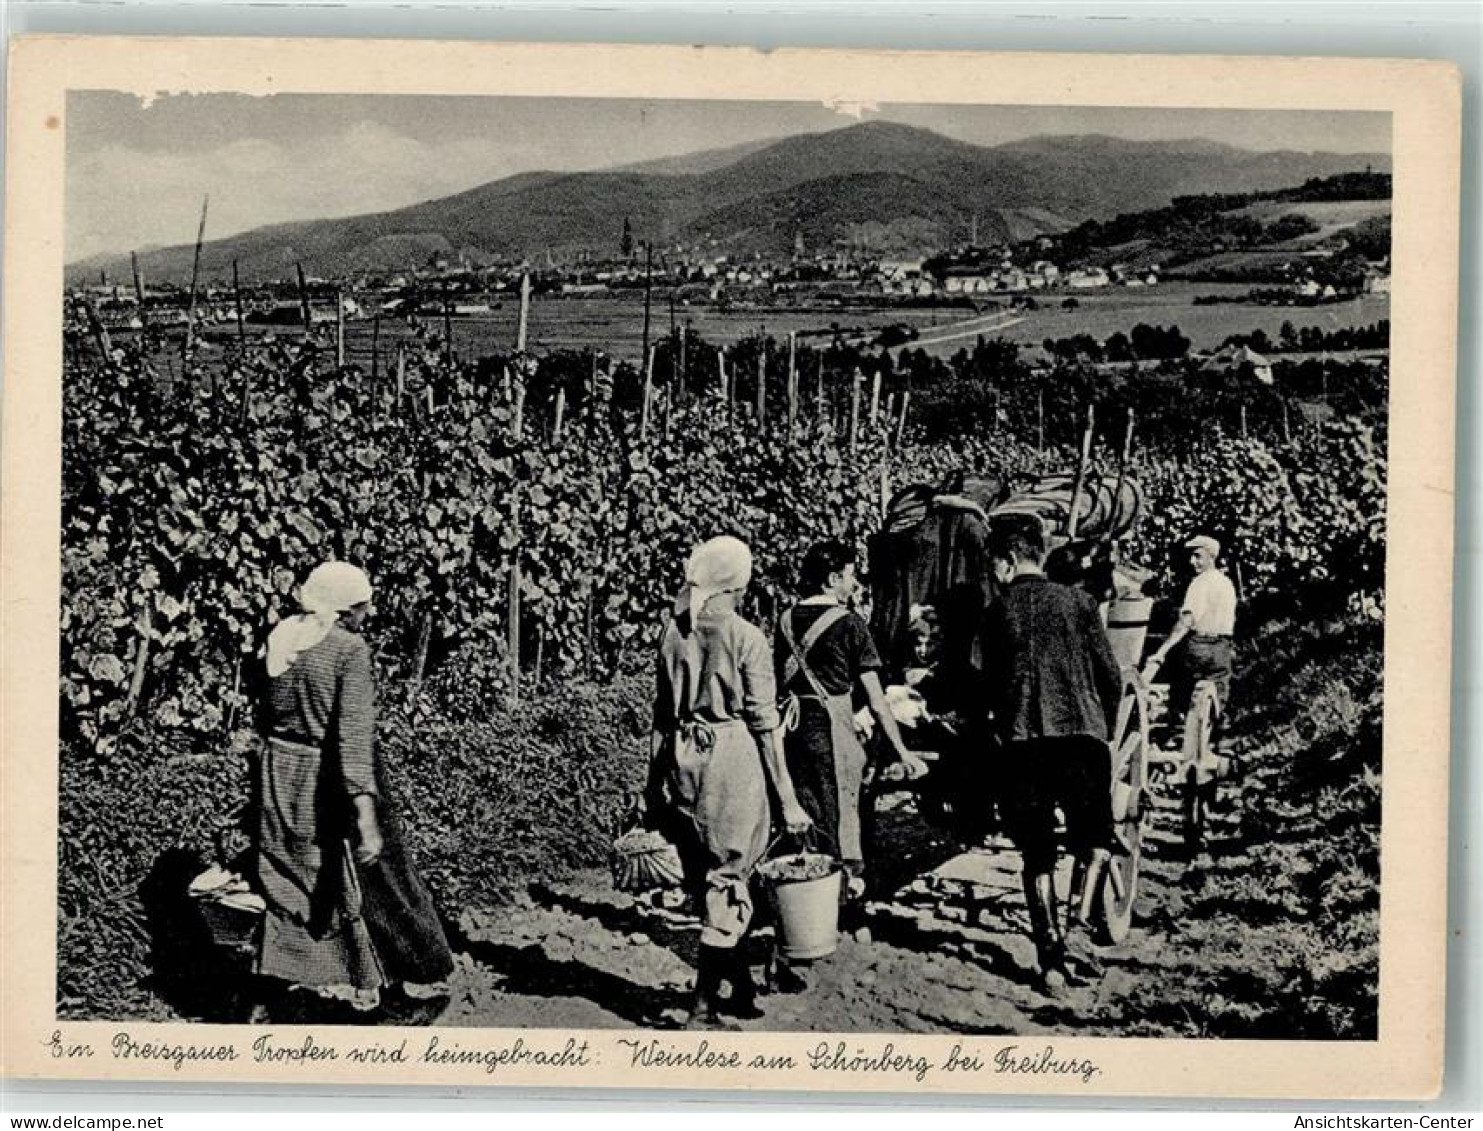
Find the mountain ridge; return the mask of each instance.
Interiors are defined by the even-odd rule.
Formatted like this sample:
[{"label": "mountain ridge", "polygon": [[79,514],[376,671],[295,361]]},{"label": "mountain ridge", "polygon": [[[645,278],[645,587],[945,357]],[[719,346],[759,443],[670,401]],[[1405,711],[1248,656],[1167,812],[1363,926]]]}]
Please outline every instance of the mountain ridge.
[{"label": "mountain ridge", "polygon": [[[655,162],[588,172],[530,171],[400,208],[336,219],[287,221],[204,243],[201,264],[206,278],[228,276],[236,259],[245,280],[286,276],[298,262],[318,276],[415,268],[435,256],[491,262],[541,254],[616,256],[622,223],[628,218],[636,239],[730,253],[787,254],[801,232],[808,251],[865,243],[884,254],[926,251],[965,239],[975,225],[981,242],[994,242],[1161,206],[1178,195],[1290,187],[1311,177],[1390,165],[1388,155],[1252,151],[1212,141],[1140,141],[1100,135],[1045,135],[992,146],[977,145],[913,126],[879,121],[658,160],[660,167],[692,172],[655,172]],[[193,247],[183,244],[139,253],[142,268],[150,279],[188,280]],[[70,263],[67,273],[128,271],[127,254]]]}]

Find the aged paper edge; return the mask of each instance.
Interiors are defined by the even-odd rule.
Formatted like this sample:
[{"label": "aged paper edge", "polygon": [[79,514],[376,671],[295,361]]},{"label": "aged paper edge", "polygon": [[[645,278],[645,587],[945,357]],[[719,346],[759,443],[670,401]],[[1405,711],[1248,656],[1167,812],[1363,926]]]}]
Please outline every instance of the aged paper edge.
[{"label": "aged paper edge", "polygon": [[[14,40],[11,53],[4,322],[6,347],[0,511],[0,679],[0,804],[0,963],[4,991],[1,1070],[14,1077],[263,1082],[563,1086],[1105,1095],[1265,1096],[1357,1099],[1432,1096],[1440,1089],[1445,1001],[1445,895],[1460,147],[1460,75],[1452,64],[1394,59],[864,51],[376,41],[44,36]],[[269,1030],[228,1026],[55,1022],[55,982],[61,318],[66,93],[73,90],[460,94],[885,103],[1205,107],[1387,111],[1392,114],[1395,170],[1388,545],[1406,550],[1390,556],[1387,575],[1380,1037],[1372,1042],[1235,1041],[828,1034],[653,1034],[665,1048],[793,1055],[796,1071],[632,1069],[621,1041],[635,1031],[271,1029],[275,1042],[334,1045],[403,1039],[414,1052],[432,1035],[465,1048],[562,1047],[569,1036],[588,1043],[596,1062],[582,1069],[383,1068],[337,1062],[291,1066],[252,1063],[251,1041]],[[839,1041],[870,1054],[891,1047],[941,1063],[954,1045],[987,1056],[1008,1044],[1097,1063],[1095,1078],[933,1074],[921,1085],[908,1075],[813,1072],[806,1067],[808,1050]],[[117,1032],[158,1043],[236,1043],[244,1056],[233,1065],[112,1060],[106,1050]],[[53,1057],[52,1033],[101,1051],[88,1060]]]}]

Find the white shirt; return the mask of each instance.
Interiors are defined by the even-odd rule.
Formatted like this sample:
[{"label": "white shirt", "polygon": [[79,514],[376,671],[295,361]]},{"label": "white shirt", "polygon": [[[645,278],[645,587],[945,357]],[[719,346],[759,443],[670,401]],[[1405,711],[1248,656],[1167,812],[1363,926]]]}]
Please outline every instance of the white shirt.
[{"label": "white shirt", "polygon": [[1233,636],[1237,599],[1234,585],[1224,573],[1213,567],[1195,576],[1188,586],[1181,611],[1190,615],[1192,632],[1202,635],[1219,636]]}]

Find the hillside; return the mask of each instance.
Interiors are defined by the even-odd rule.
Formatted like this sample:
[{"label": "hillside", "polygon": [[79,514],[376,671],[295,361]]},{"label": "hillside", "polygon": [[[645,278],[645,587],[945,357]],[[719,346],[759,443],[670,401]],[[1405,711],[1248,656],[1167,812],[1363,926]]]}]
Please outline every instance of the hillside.
[{"label": "hillside", "polygon": [[[927,252],[964,237],[976,215],[981,241],[1015,239],[1064,230],[1086,220],[1157,207],[1182,194],[1275,188],[1369,165],[1389,169],[1386,156],[1250,152],[1205,141],[1141,142],[1103,137],[1038,138],[995,147],[974,146],[919,128],[876,122],[603,172],[521,174],[440,199],[376,214],[271,226],[205,244],[202,263],[206,277],[225,277],[236,259],[246,280],[282,276],[296,261],[320,276],[418,266],[434,255],[463,256],[475,263],[540,254],[614,253],[623,217],[629,218],[636,236],[665,244],[713,241],[715,249],[786,253],[800,230],[812,250],[865,237],[882,250]],[[141,253],[142,268],[151,280],[186,280],[190,272],[191,247],[184,245]],[[72,265],[70,275],[127,272],[127,257],[114,256]]]}]

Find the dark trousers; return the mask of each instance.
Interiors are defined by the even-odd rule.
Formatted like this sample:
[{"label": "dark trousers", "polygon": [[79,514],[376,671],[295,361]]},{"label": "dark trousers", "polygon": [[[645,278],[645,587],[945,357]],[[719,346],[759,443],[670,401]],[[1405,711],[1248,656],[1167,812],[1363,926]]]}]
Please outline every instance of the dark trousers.
[{"label": "dark trousers", "polygon": [[1171,676],[1167,718],[1172,726],[1181,727],[1192,698],[1194,686],[1202,680],[1210,680],[1216,684],[1223,714],[1229,699],[1233,657],[1232,640],[1228,637],[1215,637],[1192,634],[1184,640]]},{"label": "dark trousers", "polygon": [[1067,848],[1077,860],[1088,860],[1094,849],[1113,847],[1114,835],[1111,807],[1111,755],[1106,743],[1089,735],[1038,738],[1009,744],[1001,752],[1005,767],[999,809],[1005,830],[1022,856],[1026,875],[1052,872],[1056,863],[1055,810],[1059,807],[1065,819]]}]

